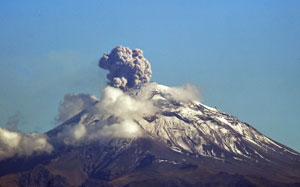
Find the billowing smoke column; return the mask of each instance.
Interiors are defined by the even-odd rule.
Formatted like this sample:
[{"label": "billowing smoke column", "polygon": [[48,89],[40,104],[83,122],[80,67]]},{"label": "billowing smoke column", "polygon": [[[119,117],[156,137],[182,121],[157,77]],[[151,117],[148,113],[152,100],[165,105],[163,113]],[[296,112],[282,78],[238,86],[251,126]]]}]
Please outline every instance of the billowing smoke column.
[{"label": "billowing smoke column", "polygon": [[140,83],[144,83],[148,82],[151,78],[152,73],[150,64],[147,59],[145,59],[143,55],[143,51],[139,49],[134,49],[132,50],[127,47],[117,46],[112,50],[110,54],[104,54],[102,58],[100,59],[99,63],[99,67],[104,69],[109,70],[109,74],[107,74],[108,81],[108,85],[125,90],[136,87]]}]

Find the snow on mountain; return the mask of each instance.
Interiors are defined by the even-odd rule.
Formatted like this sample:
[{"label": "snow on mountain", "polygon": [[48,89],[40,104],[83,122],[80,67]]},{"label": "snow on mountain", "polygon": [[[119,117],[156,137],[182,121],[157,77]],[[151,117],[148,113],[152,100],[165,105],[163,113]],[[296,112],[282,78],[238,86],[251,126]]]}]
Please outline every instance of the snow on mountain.
[{"label": "snow on mountain", "polygon": [[[158,109],[156,113],[150,116],[146,115],[141,118],[134,120],[146,134],[157,140],[165,142],[171,150],[196,157],[209,157],[221,160],[228,159],[243,160],[247,162],[258,162],[262,160],[270,162],[270,160],[279,159],[284,155],[285,159],[298,160],[300,155],[296,152],[268,138],[246,123],[240,121],[236,118],[217,109],[206,106],[198,101],[191,90],[186,91],[182,88],[175,88],[169,87],[152,82],[144,84],[137,88],[127,92],[131,97],[141,101],[151,101]],[[95,112],[94,106],[83,111],[84,115],[81,114],[80,122],[88,126],[103,124],[103,121],[111,119],[112,116]]]},{"label": "snow on mountain", "polygon": [[36,155],[28,158],[23,157],[7,160],[0,162],[0,186],[46,186],[50,184],[58,186],[188,186],[299,186],[300,176],[300,154],[287,147],[268,138],[249,125],[217,109],[203,105],[197,98],[197,92],[194,88],[189,86],[180,88],[168,87],[152,82],[124,92],[116,88],[105,89],[102,99],[96,101],[57,127],[46,133],[49,141],[54,148],[51,154]]},{"label": "snow on mountain", "polygon": [[232,158],[241,157],[248,159],[263,159],[268,161],[268,156],[263,156],[266,155],[282,154],[286,153],[292,158],[293,154],[299,156],[299,153],[287,148],[265,136],[249,125],[240,121],[234,117],[222,112],[217,109],[206,106],[195,100],[187,100],[184,98],[179,99],[173,89],[153,82],[144,85],[139,89],[133,91],[130,94],[138,98],[149,99],[153,101],[155,106],[161,109],[159,113],[147,120],[147,122],[143,121],[140,122],[141,127],[151,134],[154,137],[162,139],[169,144],[170,148],[179,152],[183,152],[197,156],[205,156],[223,159],[227,156],[231,156]]}]

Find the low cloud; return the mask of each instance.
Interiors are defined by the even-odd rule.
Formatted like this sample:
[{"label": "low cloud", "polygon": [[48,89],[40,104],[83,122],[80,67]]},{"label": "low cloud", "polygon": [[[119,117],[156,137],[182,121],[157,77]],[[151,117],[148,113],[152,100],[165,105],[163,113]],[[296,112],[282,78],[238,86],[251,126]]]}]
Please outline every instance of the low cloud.
[{"label": "low cloud", "polygon": [[98,106],[100,112],[104,112],[108,114],[112,115],[116,117],[120,120],[123,121],[127,119],[136,120],[140,120],[143,116],[150,115],[156,112],[157,109],[154,107],[152,102],[143,98],[138,99],[131,96],[119,89],[108,86],[103,91],[103,96]]},{"label": "low cloud", "polygon": [[51,153],[53,149],[52,145],[49,144],[45,135],[38,133],[31,133],[26,135],[21,133],[8,130],[0,127],[0,160],[2,160],[16,155],[19,156],[28,156],[34,153],[43,153],[41,152]]},{"label": "low cloud", "polygon": [[104,119],[93,125],[85,125],[86,123],[85,119],[88,118],[88,114],[82,115],[79,123],[73,126],[67,126],[62,132],[58,134],[58,138],[63,142],[68,145],[75,145],[88,142],[99,139],[104,138],[114,137],[123,138],[129,138],[138,137],[142,135],[141,129],[138,122],[145,121],[143,117],[147,116],[154,115],[158,110],[153,104],[150,100],[138,99],[119,89],[108,86],[103,91],[103,95],[101,99],[96,105],[89,109],[96,113],[97,116],[101,116]]},{"label": "low cloud", "polygon": [[138,124],[139,121],[144,120],[143,117],[147,116],[154,115],[158,110],[153,104],[150,100],[140,99],[131,96],[119,89],[108,86],[103,90],[103,96],[101,100],[97,106],[100,112],[105,114],[110,115],[116,118],[116,122],[111,125],[105,125],[101,130],[101,134],[104,135],[119,137],[133,137],[138,136],[142,134],[140,127]]},{"label": "low cloud", "polygon": [[59,113],[57,117],[56,118],[56,123],[59,123],[64,122],[80,112],[86,108],[92,105],[96,102],[99,101],[97,97],[93,95],[85,94],[66,94],[64,97],[64,101],[60,104],[59,109]]},{"label": "low cloud", "polygon": [[87,130],[86,126],[80,122],[74,126],[68,126],[63,129],[57,136],[58,140],[67,145],[76,145],[81,144],[85,139],[86,141]]}]

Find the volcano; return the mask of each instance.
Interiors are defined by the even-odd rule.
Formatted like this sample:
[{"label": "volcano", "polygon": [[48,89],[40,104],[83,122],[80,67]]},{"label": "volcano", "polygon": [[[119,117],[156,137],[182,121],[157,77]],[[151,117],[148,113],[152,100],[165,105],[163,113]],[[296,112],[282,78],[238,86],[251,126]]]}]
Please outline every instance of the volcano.
[{"label": "volcano", "polygon": [[95,99],[95,102],[71,118],[45,134],[55,150],[50,154],[36,154],[25,157],[17,156],[0,161],[0,186],[106,186],[124,186],[128,187],[155,186],[181,186],[185,187],[192,186],[300,186],[300,154],[293,150],[267,137],[248,124],[215,108],[209,107],[196,100],[183,98],[172,88],[152,82],[141,85],[134,89],[128,90],[125,94],[138,100],[151,101],[158,110],[153,113],[134,120],[141,132],[138,136],[126,137],[107,136],[103,138],[72,144],[63,143],[60,138],[65,129],[70,129],[80,124],[87,129],[101,129],[101,126],[110,126],[116,120],[115,116],[108,114],[100,114],[95,111],[100,102]]}]

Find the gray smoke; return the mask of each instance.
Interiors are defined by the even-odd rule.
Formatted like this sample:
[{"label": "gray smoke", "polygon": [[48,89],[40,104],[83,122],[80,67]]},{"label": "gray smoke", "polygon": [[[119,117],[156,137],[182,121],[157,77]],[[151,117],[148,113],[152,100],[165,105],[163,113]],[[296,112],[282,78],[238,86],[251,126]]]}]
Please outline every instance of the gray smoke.
[{"label": "gray smoke", "polygon": [[104,69],[109,70],[109,74],[107,74],[108,81],[108,85],[125,90],[136,87],[140,83],[145,83],[150,81],[152,75],[151,66],[147,59],[145,59],[143,55],[143,51],[139,49],[134,49],[132,50],[127,47],[117,46],[112,50],[110,54],[104,54],[102,58],[100,59],[99,63],[99,67]]}]

